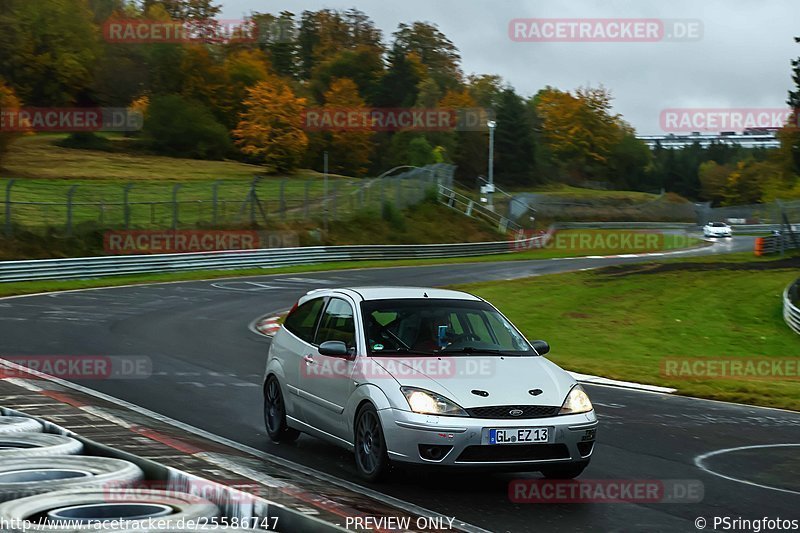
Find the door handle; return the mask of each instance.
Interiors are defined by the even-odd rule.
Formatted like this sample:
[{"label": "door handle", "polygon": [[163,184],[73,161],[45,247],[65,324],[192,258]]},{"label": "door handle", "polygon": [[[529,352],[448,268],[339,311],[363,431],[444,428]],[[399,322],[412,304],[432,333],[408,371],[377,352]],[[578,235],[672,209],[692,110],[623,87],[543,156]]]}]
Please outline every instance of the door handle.
[{"label": "door handle", "polygon": [[316,364],[312,356],[310,355],[306,355],[303,357],[304,361],[308,364]]}]

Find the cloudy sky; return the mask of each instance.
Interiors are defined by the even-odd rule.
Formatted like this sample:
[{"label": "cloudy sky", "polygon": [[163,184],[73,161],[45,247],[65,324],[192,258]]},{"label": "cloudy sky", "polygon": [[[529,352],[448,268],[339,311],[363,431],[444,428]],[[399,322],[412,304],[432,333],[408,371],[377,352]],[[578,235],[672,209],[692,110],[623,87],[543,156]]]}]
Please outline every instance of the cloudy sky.
[{"label": "cloudy sky", "polygon": [[[800,4],[795,0],[488,0],[284,0],[277,2],[261,0],[217,0],[223,7],[222,19],[238,19],[254,11],[275,13],[287,9],[298,14],[304,10],[358,8],[370,16],[389,40],[398,23],[419,20],[435,23],[460,49],[464,73],[491,73],[500,75],[524,95],[531,95],[547,84],[563,89],[602,84],[611,90],[615,99],[614,106],[641,134],[662,134],[659,117],[664,108],[722,108],[773,109],[783,107],[791,84],[790,59],[800,56],[800,46],[792,38],[800,35]],[[549,18],[572,19],[603,18],[692,19],[702,21],[702,38],[692,41],[672,42],[514,42],[509,35],[509,21],[518,18]]]}]

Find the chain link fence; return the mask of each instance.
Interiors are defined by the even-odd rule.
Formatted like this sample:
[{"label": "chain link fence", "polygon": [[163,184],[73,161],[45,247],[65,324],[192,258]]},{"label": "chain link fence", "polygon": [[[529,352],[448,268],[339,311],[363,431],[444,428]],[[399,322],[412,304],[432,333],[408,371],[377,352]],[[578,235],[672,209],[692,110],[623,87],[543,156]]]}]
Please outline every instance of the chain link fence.
[{"label": "chain link fence", "polygon": [[81,226],[99,229],[183,229],[244,226],[267,227],[277,222],[342,220],[364,210],[379,209],[388,204],[400,209],[421,202],[430,191],[436,191],[439,186],[451,187],[455,166],[436,163],[425,167],[405,167],[402,172],[378,178],[351,179],[341,177],[302,179],[255,177],[250,181],[223,179],[209,183],[185,181],[153,188],[152,182],[102,183],[93,184],[85,180],[75,185],[60,183],[56,180],[37,180],[13,179],[0,181],[0,218],[5,236],[12,236],[17,229],[40,233],[56,230],[69,235]]}]

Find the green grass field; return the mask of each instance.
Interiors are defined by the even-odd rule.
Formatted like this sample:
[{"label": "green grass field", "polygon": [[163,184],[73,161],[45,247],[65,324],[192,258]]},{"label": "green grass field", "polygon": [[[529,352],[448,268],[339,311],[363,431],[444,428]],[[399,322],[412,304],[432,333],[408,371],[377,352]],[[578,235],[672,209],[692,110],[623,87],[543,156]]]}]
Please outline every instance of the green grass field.
[{"label": "green grass field", "polygon": [[512,281],[469,284],[457,287],[475,293],[494,303],[532,339],[546,339],[553,345],[550,358],[567,369],[612,378],[674,387],[682,394],[752,404],[800,410],[800,377],[746,377],[735,379],[669,377],[662,368],[667,359],[741,359],[777,358],[798,361],[800,337],[790,331],[782,319],[781,294],[785,287],[798,276],[799,259],[749,261],[742,255],[730,260],[688,258],[667,263],[614,267],[595,271],[544,276]]},{"label": "green grass field", "polygon": [[[137,227],[169,227],[172,219],[172,189],[179,184],[180,219],[189,223],[212,220],[212,186],[218,181],[218,220],[222,223],[237,223],[247,219],[250,210],[243,205],[247,199],[253,177],[258,176],[257,193],[270,217],[278,211],[281,185],[284,181],[284,196],[287,209],[301,210],[307,188],[310,201],[320,200],[324,194],[323,174],[308,170],[300,171],[290,176],[264,176],[262,167],[231,161],[203,161],[133,153],[62,148],[53,143],[64,139],[66,135],[35,135],[20,138],[12,144],[0,170],[0,192],[3,196],[9,179],[16,179],[12,192],[12,202],[34,202],[41,205],[14,205],[13,221],[29,228],[65,225],[67,193],[71,187],[77,186],[74,197],[74,224],[93,220],[103,226],[122,225],[124,218],[123,198],[125,184],[133,184],[129,194],[131,205],[131,225]],[[331,193],[335,187],[339,187],[341,210],[350,207],[351,199],[347,196],[362,181],[332,174],[329,184]]]}]

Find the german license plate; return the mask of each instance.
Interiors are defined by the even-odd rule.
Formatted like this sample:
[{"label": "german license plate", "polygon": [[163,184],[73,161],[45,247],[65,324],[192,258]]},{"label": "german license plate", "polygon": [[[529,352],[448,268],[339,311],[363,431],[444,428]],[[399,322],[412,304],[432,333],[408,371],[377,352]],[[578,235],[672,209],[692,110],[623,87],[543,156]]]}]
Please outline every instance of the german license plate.
[{"label": "german license plate", "polygon": [[518,444],[545,443],[549,442],[550,434],[550,428],[544,427],[536,428],[513,428],[489,429],[489,444]]}]

